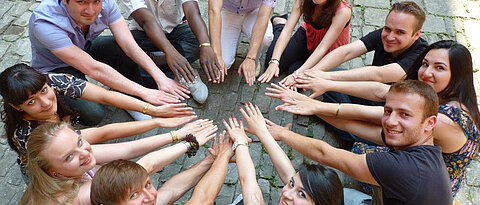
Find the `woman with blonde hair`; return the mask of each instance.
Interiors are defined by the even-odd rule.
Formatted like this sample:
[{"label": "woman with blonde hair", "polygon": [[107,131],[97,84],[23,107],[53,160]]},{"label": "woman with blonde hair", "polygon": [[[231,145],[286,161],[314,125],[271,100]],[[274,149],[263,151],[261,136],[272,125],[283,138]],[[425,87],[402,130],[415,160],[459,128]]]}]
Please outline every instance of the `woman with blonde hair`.
[{"label": "woman with blonde hair", "polygon": [[217,128],[211,121],[203,120],[198,120],[184,126],[184,127],[177,131],[178,135],[162,134],[128,142],[109,144],[91,145],[75,132],[69,124],[64,122],[58,122],[46,123],[38,127],[32,133],[28,142],[28,162],[27,167],[30,180],[29,184],[21,200],[20,204],[90,204],[90,190],[91,180],[99,166],[117,159],[131,159],[147,153],[169,143],[184,140],[188,143],[178,143],[169,147],[165,148],[165,157],[168,158],[170,153],[174,150],[181,150],[188,153],[189,156],[193,156],[199,148],[209,140],[214,137]]}]

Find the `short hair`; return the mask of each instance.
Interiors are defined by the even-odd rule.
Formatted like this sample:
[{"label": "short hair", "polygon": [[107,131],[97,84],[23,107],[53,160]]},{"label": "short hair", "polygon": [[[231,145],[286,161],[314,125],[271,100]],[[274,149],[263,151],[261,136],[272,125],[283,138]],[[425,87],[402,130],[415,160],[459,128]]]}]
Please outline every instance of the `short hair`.
[{"label": "short hair", "polygon": [[424,99],[423,120],[431,116],[435,116],[438,114],[439,100],[437,95],[434,89],[429,85],[423,82],[416,80],[403,80],[393,84],[390,88],[389,93],[395,92],[399,93],[410,94],[416,94],[420,96]]},{"label": "short hair", "polygon": [[413,15],[415,17],[416,21],[415,29],[413,33],[419,31],[422,27],[425,21],[426,17],[425,18],[425,13],[415,2],[411,1],[404,1],[402,2],[397,2],[393,4],[389,12],[389,14],[393,11],[400,13],[404,13]]},{"label": "short hair", "polygon": [[115,160],[101,167],[96,173],[92,181],[91,187],[90,200],[92,205],[97,205],[101,204],[106,205],[113,205],[118,204],[128,198],[128,194],[134,189],[138,187],[142,187],[145,179],[149,176],[147,171],[140,165],[135,162],[119,159],[120,160]]}]

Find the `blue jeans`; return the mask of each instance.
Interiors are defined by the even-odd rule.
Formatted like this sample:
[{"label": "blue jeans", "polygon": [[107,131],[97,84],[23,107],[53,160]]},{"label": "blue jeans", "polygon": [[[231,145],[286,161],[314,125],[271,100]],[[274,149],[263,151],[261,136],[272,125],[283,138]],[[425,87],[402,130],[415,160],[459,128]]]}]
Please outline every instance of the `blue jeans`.
[{"label": "blue jeans", "polygon": [[[200,53],[199,43],[196,37],[192,31],[188,23],[183,23],[178,25],[169,33],[165,33],[166,37],[179,53],[187,59],[189,63],[193,63],[195,61],[199,59]],[[160,51],[161,49],[156,47],[152,41],[147,36],[146,32],[138,30],[131,30],[132,35],[137,43],[147,54],[156,51]],[[173,72],[167,67],[161,67],[160,69],[170,78],[174,78]],[[153,80],[148,73],[141,68],[141,74],[144,80]],[[152,79],[144,79],[146,78],[150,78]]]},{"label": "blue jeans", "polygon": [[[373,106],[382,106],[386,103],[382,102],[377,102],[353,96],[350,96],[342,93],[336,92],[327,92],[323,94],[323,100],[324,102],[335,103],[346,103],[366,105]],[[372,145],[377,145],[374,143],[369,141],[352,134],[352,133],[347,132],[337,128],[327,123],[326,122],[326,126],[330,129],[343,140],[350,142],[363,142]],[[347,70],[343,68],[335,68],[330,71],[333,72],[343,70]]]}]

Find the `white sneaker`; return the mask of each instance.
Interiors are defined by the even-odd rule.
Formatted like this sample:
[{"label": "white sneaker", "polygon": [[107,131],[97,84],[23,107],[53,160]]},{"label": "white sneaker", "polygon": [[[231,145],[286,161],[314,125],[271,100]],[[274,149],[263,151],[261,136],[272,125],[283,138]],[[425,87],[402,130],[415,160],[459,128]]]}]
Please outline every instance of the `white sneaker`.
[{"label": "white sneaker", "polygon": [[208,97],[208,90],[207,86],[203,83],[200,77],[197,72],[197,74],[198,78],[196,78],[194,83],[186,83],[185,79],[182,76],[180,82],[188,88],[194,100],[201,104],[205,103]]},{"label": "white sneaker", "polygon": [[145,114],[144,114],[140,112],[129,110],[124,110],[136,121],[147,120],[152,119],[152,116]]}]

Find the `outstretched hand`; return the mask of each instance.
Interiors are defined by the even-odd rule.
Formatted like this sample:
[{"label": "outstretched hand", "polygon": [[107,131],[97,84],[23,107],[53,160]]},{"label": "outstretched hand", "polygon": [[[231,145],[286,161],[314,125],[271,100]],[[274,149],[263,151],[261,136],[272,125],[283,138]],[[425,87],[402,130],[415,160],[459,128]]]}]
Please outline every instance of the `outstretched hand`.
[{"label": "outstretched hand", "polygon": [[191,107],[187,107],[187,103],[180,103],[176,104],[167,104],[160,106],[153,106],[148,110],[147,114],[150,114],[151,116],[160,117],[166,117],[164,118],[174,117],[191,116],[195,114],[195,113]]},{"label": "outstretched hand", "polygon": [[254,105],[250,102],[246,103],[245,104],[245,111],[244,109],[240,107],[239,109],[242,115],[245,119],[248,125],[248,128],[245,128],[246,131],[259,137],[259,133],[268,131],[267,130],[267,126],[266,128],[265,120],[258,106]]},{"label": "outstretched hand", "polygon": [[246,83],[250,86],[252,86],[254,84],[255,80],[255,76],[256,64],[255,60],[254,60],[247,58],[246,58],[239,67],[238,72],[238,73],[241,77],[242,73],[242,71],[246,81]]},{"label": "outstretched hand", "polygon": [[224,120],[223,119],[223,123],[231,140],[234,142],[239,140],[245,142],[250,142],[253,141],[249,138],[247,136],[245,132],[243,123],[241,120],[239,124],[238,120],[234,117],[230,116],[229,119],[229,123],[228,123]]},{"label": "outstretched hand", "polygon": [[299,77],[295,78],[295,83],[296,81],[295,87],[300,88],[312,90],[312,94],[308,97],[312,98],[315,98],[323,94],[328,91],[328,85],[329,85],[331,81],[325,79],[319,76],[315,75],[314,74],[314,73],[310,71],[305,71],[303,76],[297,76]]},{"label": "outstretched hand", "polygon": [[266,96],[282,100],[282,101],[286,99],[292,100],[299,96],[300,95],[304,96],[303,95],[295,91],[291,90],[285,86],[281,84],[277,85],[272,83],[271,86],[273,86],[265,89],[269,92],[266,92],[265,94]]},{"label": "outstretched hand", "polygon": [[177,134],[180,140],[184,139],[188,134],[192,134],[196,137],[200,145],[200,141],[198,138],[198,134],[203,132],[204,130],[206,133],[206,135],[212,134],[218,130],[217,126],[213,124],[213,121],[204,119],[200,119],[202,120],[197,120],[193,122],[187,124],[177,131]]},{"label": "outstretched hand", "polygon": [[161,118],[154,118],[154,119],[156,122],[158,127],[165,128],[169,128],[176,127],[191,121],[197,118],[197,116],[186,116],[184,117],[179,117]]},{"label": "outstretched hand", "polygon": [[292,125],[291,123],[288,124],[284,127],[281,126],[276,124],[273,122],[267,119],[265,120],[267,127],[267,128],[271,135],[273,136],[275,140],[280,141],[283,134],[284,133],[287,131],[288,131],[291,129]]},{"label": "outstretched hand", "polygon": [[234,154],[232,148],[232,141],[231,141],[226,133],[225,129],[219,136],[214,138],[213,146],[212,147],[208,149],[209,153],[215,158],[217,158],[218,156],[227,155],[230,159]]}]

